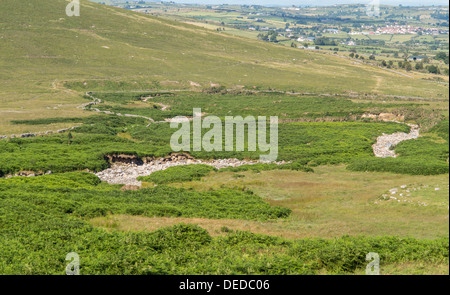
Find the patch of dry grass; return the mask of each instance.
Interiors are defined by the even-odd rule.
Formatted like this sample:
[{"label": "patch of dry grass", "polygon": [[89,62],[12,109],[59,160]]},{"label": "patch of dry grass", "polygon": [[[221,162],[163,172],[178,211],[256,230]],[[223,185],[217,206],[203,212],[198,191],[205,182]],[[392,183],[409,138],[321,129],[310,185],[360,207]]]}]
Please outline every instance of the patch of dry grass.
[{"label": "patch of dry grass", "polygon": [[62,117],[63,118],[93,116],[92,112],[82,110],[79,106],[88,101],[81,96],[81,94],[56,87],[51,89],[51,84],[45,85],[37,83],[30,83],[26,86],[23,81],[11,81],[8,85],[8,89],[2,88],[0,82],[0,135],[4,135],[19,134],[31,132],[54,131],[79,125],[78,123],[63,123],[44,125],[13,125],[10,121],[17,120],[27,120]]},{"label": "patch of dry grass", "polygon": [[[363,235],[373,236],[396,235],[405,237],[426,238],[435,238],[449,235],[449,215],[448,206],[417,206],[417,201],[429,202],[433,199],[444,204],[448,204],[448,175],[432,176],[415,176],[380,173],[350,172],[343,165],[333,167],[315,167],[315,173],[308,173],[292,171],[264,171],[260,173],[249,172],[239,173],[246,176],[237,179],[233,177],[233,173],[215,173],[208,176],[201,181],[195,181],[190,183],[176,184],[176,186],[197,190],[207,190],[227,187],[228,188],[249,189],[261,196],[272,205],[290,208],[293,212],[291,217],[284,223],[267,224],[271,231],[280,232],[288,231],[289,235],[297,237],[316,237],[329,238],[345,235]],[[380,202],[378,198],[393,188],[399,188],[404,185],[411,187],[419,187],[423,184],[442,187],[440,191],[430,190],[424,190],[411,196],[415,203]]]}]

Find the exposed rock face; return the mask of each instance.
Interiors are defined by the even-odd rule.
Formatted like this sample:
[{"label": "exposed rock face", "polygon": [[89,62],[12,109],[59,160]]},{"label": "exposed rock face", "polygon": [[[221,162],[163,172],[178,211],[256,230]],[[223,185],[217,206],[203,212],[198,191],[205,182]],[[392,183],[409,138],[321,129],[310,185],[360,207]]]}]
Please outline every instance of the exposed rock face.
[{"label": "exposed rock face", "polygon": [[366,118],[383,121],[388,122],[396,122],[401,123],[399,122],[404,122],[405,118],[405,117],[401,115],[397,115],[392,113],[384,113],[376,114],[366,113],[361,116],[361,118]]},{"label": "exposed rock face", "polygon": [[394,157],[394,158],[398,156],[395,151],[390,149],[403,141],[419,138],[419,130],[420,130],[418,125],[410,124],[406,124],[412,128],[411,129],[409,134],[403,133],[400,132],[388,135],[384,134],[377,138],[377,142],[373,146],[374,155],[381,158]]},{"label": "exposed rock face", "polygon": [[113,163],[132,164],[139,165],[143,164],[143,162],[139,157],[131,155],[126,155],[120,154],[122,155],[107,155],[105,156],[105,160],[110,161],[108,162]]},{"label": "exposed rock face", "polygon": [[[141,160],[141,164],[131,163],[124,163],[124,158],[120,159],[112,164],[110,168],[95,174],[102,180],[111,184],[123,184],[127,186],[141,186],[142,183],[135,178],[140,176],[147,176],[157,171],[164,170],[170,167],[182,165],[199,164],[204,164],[212,166],[218,169],[228,167],[236,167],[249,164],[263,163],[260,161],[249,161],[234,159],[224,159],[207,161],[197,160],[186,154],[173,154],[164,158],[145,158]],[[283,164],[286,162],[279,162],[276,164]],[[121,157],[111,158],[113,159],[117,159]]]}]

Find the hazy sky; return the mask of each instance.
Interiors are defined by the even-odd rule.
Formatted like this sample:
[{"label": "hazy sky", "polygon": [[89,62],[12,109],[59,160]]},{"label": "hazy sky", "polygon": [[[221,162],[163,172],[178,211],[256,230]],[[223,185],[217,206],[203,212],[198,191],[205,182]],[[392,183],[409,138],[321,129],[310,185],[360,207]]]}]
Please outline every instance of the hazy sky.
[{"label": "hazy sky", "polygon": [[[366,4],[372,1],[370,0],[171,0],[178,3],[185,3],[208,4],[243,4],[274,5],[294,5],[298,6],[307,5],[323,5],[344,4],[359,3]],[[448,0],[380,0],[381,5],[396,5],[400,4],[407,5],[448,5]],[[163,0],[164,2],[168,2],[170,0]],[[154,0],[151,2],[155,2]]]}]

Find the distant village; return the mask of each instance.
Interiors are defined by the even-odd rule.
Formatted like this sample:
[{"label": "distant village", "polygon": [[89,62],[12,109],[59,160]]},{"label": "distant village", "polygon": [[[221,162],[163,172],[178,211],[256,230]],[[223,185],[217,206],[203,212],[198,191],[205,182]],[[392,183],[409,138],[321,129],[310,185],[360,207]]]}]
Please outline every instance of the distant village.
[{"label": "distant village", "polygon": [[362,29],[368,29],[368,31],[354,32],[348,33],[351,35],[380,35],[384,34],[395,35],[414,34],[425,35],[430,35],[449,34],[449,29],[428,28],[416,27],[409,25],[387,25],[383,27],[363,26]]}]

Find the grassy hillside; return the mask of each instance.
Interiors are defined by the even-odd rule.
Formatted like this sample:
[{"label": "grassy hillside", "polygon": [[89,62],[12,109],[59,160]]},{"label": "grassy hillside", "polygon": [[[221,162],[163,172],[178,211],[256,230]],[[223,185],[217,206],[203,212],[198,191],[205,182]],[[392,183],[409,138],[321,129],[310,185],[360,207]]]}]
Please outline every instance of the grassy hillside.
[{"label": "grassy hillside", "polygon": [[2,0],[0,7],[0,133],[13,133],[21,130],[10,126],[9,121],[23,118],[30,119],[51,116],[77,116],[83,113],[74,107],[83,102],[78,91],[67,90],[64,81],[82,81],[89,89],[91,84],[98,85],[98,81],[123,83],[104,86],[110,90],[154,88],[168,89],[179,88],[203,88],[215,83],[229,87],[242,86],[253,88],[290,90],[319,93],[345,93],[349,92],[442,98],[448,97],[447,86],[435,82],[409,78],[377,68],[359,64],[331,55],[304,51],[237,37],[197,27],[148,16],[82,0],[81,17],[69,17],[64,13],[68,0],[44,0],[24,1]]},{"label": "grassy hillside", "polygon": [[[59,0],[18,1],[7,0],[2,2],[1,22],[2,30],[2,77],[68,79],[106,79],[160,81],[167,79],[183,83],[189,81],[204,83],[209,82],[249,86],[259,85],[267,87],[286,88],[307,91],[333,92],[348,91],[371,92],[376,91],[388,93],[394,84],[400,87],[402,95],[428,96],[424,90],[432,88],[428,82],[411,83],[410,79],[362,65],[355,65],[348,61],[322,54],[286,48],[212,32],[196,27],[147,16],[82,0],[81,17],[67,17],[64,12],[67,1]],[[440,86],[433,94],[445,91]],[[17,71],[16,66],[22,66],[22,71]]]}]

